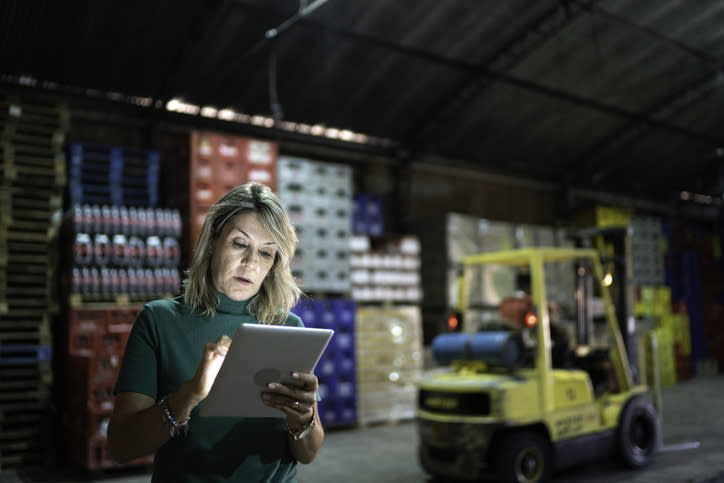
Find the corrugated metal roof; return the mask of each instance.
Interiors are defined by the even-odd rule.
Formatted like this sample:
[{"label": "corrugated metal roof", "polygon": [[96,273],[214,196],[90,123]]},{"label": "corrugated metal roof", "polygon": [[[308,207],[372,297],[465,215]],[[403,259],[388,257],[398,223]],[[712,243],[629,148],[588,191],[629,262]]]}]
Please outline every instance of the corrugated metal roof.
[{"label": "corrugated metal roof", "polygon": [[[318,124],[389,139],[409,152],[434,154],[496,170],[576,186],[671,200],[680,190],[720,194],[719,171],[723,133],[724,1],[634,0],[506,0],[372,0],[358,1],[248,0],[120,2],[86,0],[73,2],[6,0],[0,4],[0,70],[5,81],[23,76],[96,92],[116,92],[158,100],[161,107],[170,99],[274,117],[277,102],[276,118],[311,125]],[[279,28],[278,35],[270,39],[264,35],[272,28]]]}]

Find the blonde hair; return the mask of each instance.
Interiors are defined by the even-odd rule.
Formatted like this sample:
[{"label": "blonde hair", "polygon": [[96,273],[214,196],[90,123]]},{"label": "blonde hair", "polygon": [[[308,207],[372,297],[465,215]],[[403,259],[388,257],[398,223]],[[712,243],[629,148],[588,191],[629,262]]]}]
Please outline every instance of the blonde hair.
[{"label": "blonde hair", "polygon": [[186,277],[183,283],[185,303],[193,310],[205,316],[213,316],[219,303],[218,291],[214,285],[211,270],[211,261],[214,245],[225,226],[233,217],[243,212],[252,211],[258,215],[263,225],[270,233],[277,247],[275,259],[258,292],[247,305],[247,310],[263,324],[283,324],[291,310],[299,299],[302,293],[291,273],[290,264],[298,243],[297,235],[280,201],[270,188],[260,183],[252,182],[234,188],[228,192],[211,207],[207,214],[196,244],[190,268],[185,273]]}]

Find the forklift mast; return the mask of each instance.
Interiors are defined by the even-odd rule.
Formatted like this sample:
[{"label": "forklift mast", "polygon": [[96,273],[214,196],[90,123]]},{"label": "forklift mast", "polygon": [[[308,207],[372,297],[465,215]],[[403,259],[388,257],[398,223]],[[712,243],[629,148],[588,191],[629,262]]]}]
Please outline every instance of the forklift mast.
[{"label": "forklift mast", "polygon": [[[634,308],[634,290],[631,251],[631,229],[627,227],[603,227],[575,230],[568,233],[568,237],[573,240],[577,248],[590,248],[595,249],[600,253],[602,264],[607,273],[611,275],[611,285],[609,289],[614,307],[621,335],[631,366],[634,383],[639,383],[640,377],[636,361],[638,361],[638,342],[636,338]],[[590,311],[591,303],[579,304],[579,313],[578,342],[582,343],[590,337],[593,325],[593,315]],[[579,293],[590,300],[593,295],[593,285],[590,277],[578,276],[577,280]],[[592,267],[582,266],[577,273],[588,272]]]}]

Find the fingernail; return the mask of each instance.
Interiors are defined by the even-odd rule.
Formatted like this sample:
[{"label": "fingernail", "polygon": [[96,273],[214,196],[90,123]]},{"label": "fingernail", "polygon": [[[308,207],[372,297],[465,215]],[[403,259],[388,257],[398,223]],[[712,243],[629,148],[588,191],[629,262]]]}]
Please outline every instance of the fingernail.
[{"label": "fingernail", "polygon": [[299,373],[295,372],[293,372],[292,375],[293,378],[298,378],[300,377]]},{"label": "fingernail", "polygon": [[268,400],[272,397],[268,394],[263,392],[262,397],[264,400]]},{"label": "fingernail", "polygon": [[272,389],[276,389],[276,385],[273,383],[269,383],[268,386],[268,388],[274,390]]}]

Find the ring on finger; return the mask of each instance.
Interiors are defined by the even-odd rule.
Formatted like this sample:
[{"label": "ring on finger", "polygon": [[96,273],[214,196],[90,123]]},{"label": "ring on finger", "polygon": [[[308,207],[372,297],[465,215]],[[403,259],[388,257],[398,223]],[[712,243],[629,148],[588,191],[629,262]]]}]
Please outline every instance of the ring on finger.
[{"label": "ring on finger", "polygon": [[300,409],[300,405],[301,405],[300,401],[295,401],[293,406],[295,407],[293,408],[299,410]]}]

